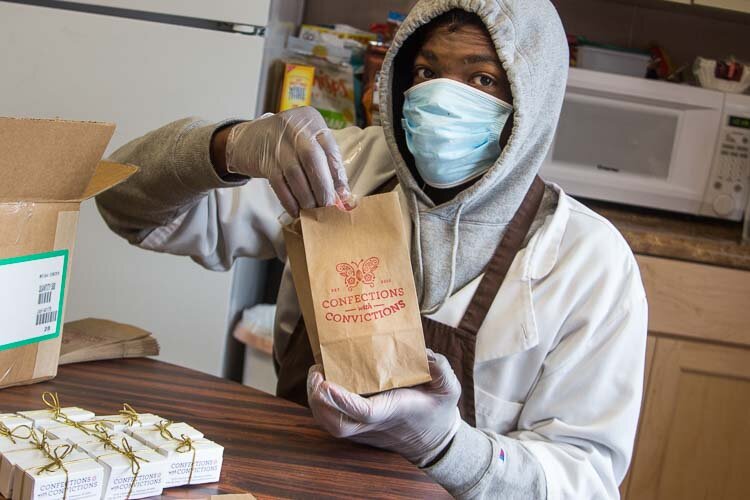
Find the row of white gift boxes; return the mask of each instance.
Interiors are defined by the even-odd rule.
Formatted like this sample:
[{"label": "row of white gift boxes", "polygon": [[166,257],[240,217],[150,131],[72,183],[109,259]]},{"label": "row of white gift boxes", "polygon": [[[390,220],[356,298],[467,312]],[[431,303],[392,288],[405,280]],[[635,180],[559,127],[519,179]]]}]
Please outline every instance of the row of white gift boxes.
[{"label": "row of white gift boxes", "polygon": [[160,495],[164,488],[215,482],[219,480],[223,458],[223,447],[205,438],[201,432],[185,423],[170,422],[152,414],[139,414],[127,405],[118,415],[96,416],[92,412],[76,407],[62,408],[54,404],[52,409],[24,411],[13,414],[0,414],[0,494],[11,500],[45,499],[86,500],[134,499]]}]

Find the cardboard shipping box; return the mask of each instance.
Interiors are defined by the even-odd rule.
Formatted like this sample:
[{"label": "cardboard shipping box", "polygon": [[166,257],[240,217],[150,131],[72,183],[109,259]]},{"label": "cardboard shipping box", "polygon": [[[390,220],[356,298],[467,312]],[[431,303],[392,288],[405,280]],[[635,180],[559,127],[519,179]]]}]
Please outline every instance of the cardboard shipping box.
[{"label": "cardboard shipping box", "polygon": [[100,161],[115,128],[113,124],[54,120],[0,118],[0,387],[32,383],[52,378],[57,372],[64,314],[79,212],[81,202],[119,183],[134,173],[138,167]]}]

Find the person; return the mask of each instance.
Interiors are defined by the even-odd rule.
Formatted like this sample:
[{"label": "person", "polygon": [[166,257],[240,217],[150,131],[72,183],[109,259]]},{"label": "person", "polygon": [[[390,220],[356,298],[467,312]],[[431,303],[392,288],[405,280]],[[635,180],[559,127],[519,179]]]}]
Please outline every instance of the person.
[{"label": "person", "polygon": [[411,254],[433,382],[362,398],[328,382],[312,360],[288,265],[279,291],[274,348],[281,395],[309,405],[317,422],[334,435],[401,453],[458,498],[615,498],[630,461],[641,397],[647,322],[647,304],[638,269],[630,248],[612,225],[555,186],[543,183],[536,175],[553,140],[566,86],[568,58],[566,39],[557,13],[548,0],[420,0],[402,24],[385,59],[381,75],[382,126],[330,131],[315,109],[299,108],[247,122],[231,121],[211,123],[191,118],[169,124],[123,146],[111,158],[143,167],[139,175],[96,198],[100,211],[111,229],[142,248],[188,256],[209,269],[226,270],[240,256],[286,259],[278,215],[318,206],[348,207],[353,198],[389,188],[394,178],[406,220],[411,222]]}]

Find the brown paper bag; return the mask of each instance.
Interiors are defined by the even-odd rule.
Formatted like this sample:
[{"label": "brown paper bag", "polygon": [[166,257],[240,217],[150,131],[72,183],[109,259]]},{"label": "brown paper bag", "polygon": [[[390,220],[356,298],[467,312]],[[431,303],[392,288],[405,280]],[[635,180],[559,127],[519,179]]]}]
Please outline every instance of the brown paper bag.
[{"label": "brown paper bag", "polygon": [[397,193],[388,193],[363,198],[354,210],[345,212],[333,207],[303,210],[300,219],[283,228],[294,281],[316,363],[322,363],[327,380],[334,382],[355,393],[366,394],[423,383],[430,380],[421,321],[404,226]]}]

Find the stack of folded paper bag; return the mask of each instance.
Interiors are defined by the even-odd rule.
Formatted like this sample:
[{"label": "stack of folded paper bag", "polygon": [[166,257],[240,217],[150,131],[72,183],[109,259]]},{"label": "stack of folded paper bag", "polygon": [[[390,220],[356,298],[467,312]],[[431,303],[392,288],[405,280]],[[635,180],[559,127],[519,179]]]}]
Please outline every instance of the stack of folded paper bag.
[{"label": "stack of folded paper bag", "polygon": [[220,479],[224,447],[205,438],[203,434],[186,423],[168,421],[151,413],[139,413],[126,402],[117,414],[100,416],[79,407],[61,407],[57,394],[43,393],[44,409],[0,414],[0,495],[13,500],[42,499],[46,500],[133,499],[161,495],[163,488],[216,482]]}]

